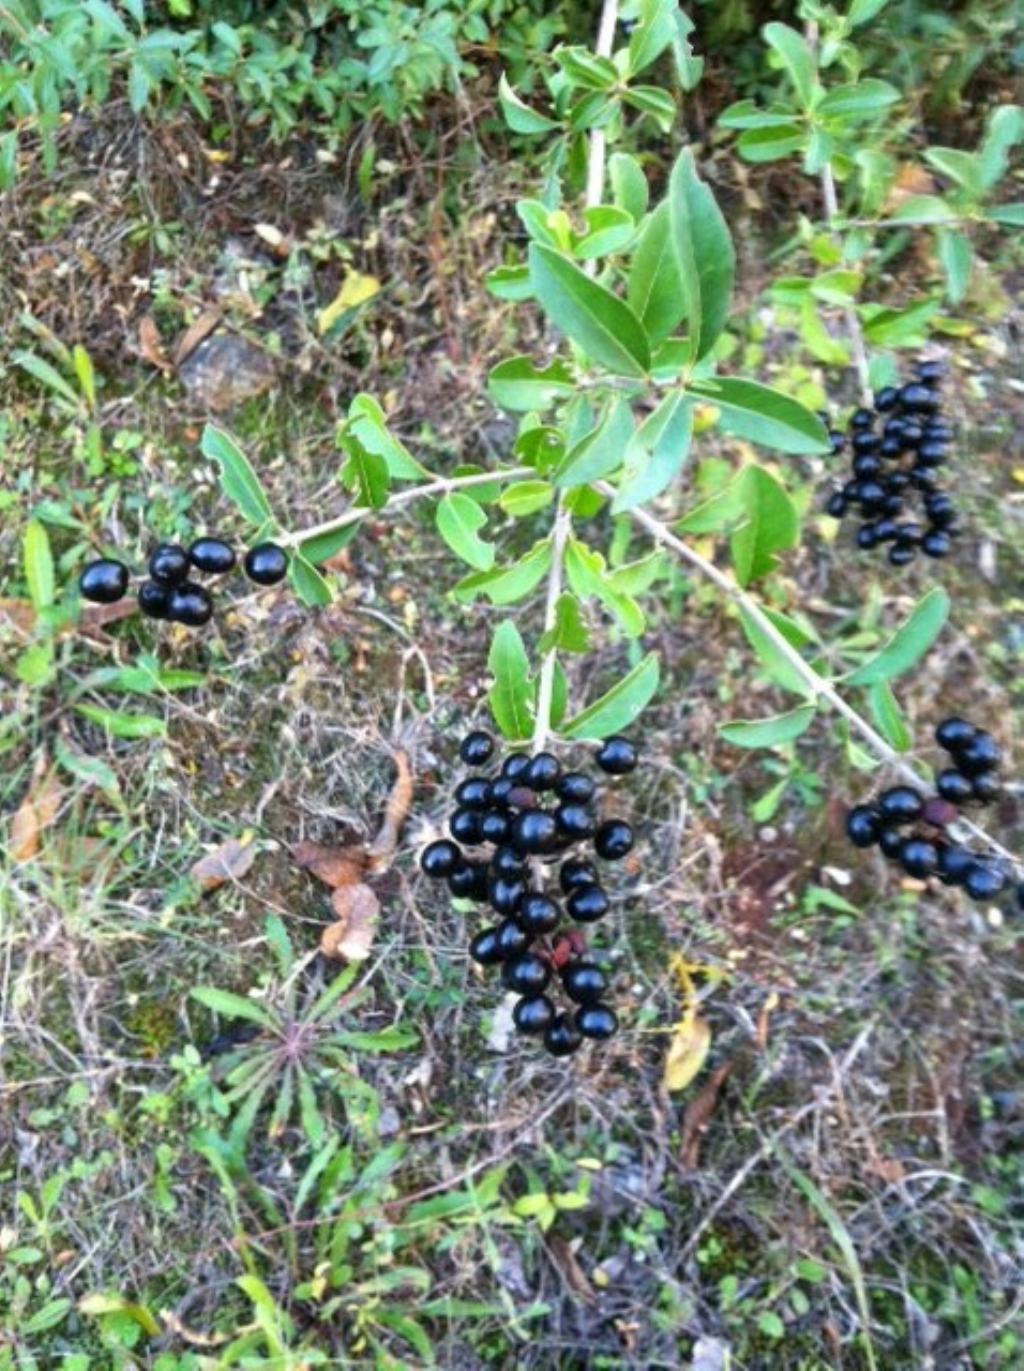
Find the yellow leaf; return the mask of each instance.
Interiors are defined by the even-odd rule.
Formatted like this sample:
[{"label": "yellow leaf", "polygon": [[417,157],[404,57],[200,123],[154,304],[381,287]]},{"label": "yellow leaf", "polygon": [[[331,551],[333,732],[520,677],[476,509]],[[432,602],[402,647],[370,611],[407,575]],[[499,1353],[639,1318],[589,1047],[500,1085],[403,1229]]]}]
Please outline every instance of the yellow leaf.
[{"label": "yellow leaf", "polygon": [[338,293],[333,301],[321,311],[318,317],[318,332],[323,337],[346,313],[373,298],[380,291],[380,283],[375,277],[352,270],[346,276]]},{"label": "yellow leaf", "polygon": [[705,1062],[712,1040],[710,1027],[705,1020],[688,1016],[677,1025],[665,1062],[663,1077],[664,1087],[669,1091],[680,1091],[693,1081]]},{"label": "yellow leaf", "polygon": [[1024,485],[1024,467],[1015,467],[1012,472],[1013,478],[1017,484]]}]

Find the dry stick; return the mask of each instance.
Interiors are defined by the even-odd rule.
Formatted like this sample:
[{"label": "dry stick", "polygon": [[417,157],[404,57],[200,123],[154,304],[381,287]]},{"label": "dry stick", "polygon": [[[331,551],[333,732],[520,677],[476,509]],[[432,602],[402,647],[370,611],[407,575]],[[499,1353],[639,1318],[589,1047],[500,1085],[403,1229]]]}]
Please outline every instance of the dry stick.
[{"label": "dry stick", "polygon": [[[923,784],[923,778],[836,690],[832,684],[818,673],[784,637],[764,612],[757,600],[675,534],[662,522],[638,507],[629,511],[631,517],[658,542],[671,549],[713,583],[754,621],[761,632],[803,681],[816,701],[823,701],[843,717],[867,744],[872,752],[889,765],[907,782],[916,786]],[[993,851],[1017,867],[1023,863],[983,829],[967,819],[961,818],[949,828],[955,838],[962,832],[985,844]],[[598,482],[594,486],[603,494],[612,498],[616,490],[606,482]]]},{"label": "dry stick", "polygon": [[351,508],[342,515],[319,525],[282,536],[277,540],[285,546],[298,546],[312,539],[332,533],[368,517],[387,513],[398,507],[435,494],[493,482],[505,482],[536,473],[532,467],[517,467],[509,469],[481,472],[459,477],[440,477],[428,483],[409,488],[393,495],[379,508],[360,506]]},{"label": "dry stick", "polygon": [[[558,495],[552,534],[552,560],[548,578],[544,620],[544,635],[551,634],[556,626],[558,601],[560,597],[566,547],[571,533],[571,513],[567,507],[567,493],[561,490]],[[531,741],[531,751],[535,754],[543,749],[550,730],[550,720],[558,649],[552,644],[543,655],[538,682],[534,728]],[[593,129],[590,136],[585,196],[585,203],[588,208],[598,205],[603,195],[606,163],[606,137],[603,129]],[[618,0],[604,0],[595,47],[595,55],[607,58],[611,56],[618,14]],[[589,261],[584,268],[592,276],[596,270],[596,261]]]}]

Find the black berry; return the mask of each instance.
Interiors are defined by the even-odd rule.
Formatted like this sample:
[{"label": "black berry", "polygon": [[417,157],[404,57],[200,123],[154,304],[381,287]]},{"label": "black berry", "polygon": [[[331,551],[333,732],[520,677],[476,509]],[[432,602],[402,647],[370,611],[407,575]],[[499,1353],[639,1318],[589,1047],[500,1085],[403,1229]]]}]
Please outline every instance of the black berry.
[{"label": "black berry", "polygon": [[897,786],[886,790],[877,798],[876,805],[880,817],[885,823],[902,824],[912,822],[920,817],[924,803],[922,795],[910,786]]},{"label": "black berry", "polygon": [[952,548],[952,543],[948,532],[941,529],[936,529],[926,533],[921,542],[921,548],[925,554],[934,558],[942,558],[948,555]]},{"label": "black berry", "polygon": [[127,566],[119,561],[111,559],[100,559],[89,563],[84,569],[79,578],[79,588],[83,598],[96,603],[110,604],[120,600],[126,593],[129,583],[129,572]]},{"label": "black berry", "polygon": [[488,898],[487,866],[483,863],[466,862],[451,873],[448,878],[449,889],[454,896],[482,902]]},{"label": "black berry", "polygon": [[899,403],[903,409],[915,413],[930,413],[938,408],[938,399],[931,389],[918,383],[910,383],[901,388],[898,395]]},{"label": "black berry", "polygon": [[167,617],[171,620],[190,627],[200,627],[209,621],[213,613],[213,601],[208,591],[203,587],[194,583],[186,582],[170,589]]},{"label": "black berry", "polygon": [[575,887],[566,898],[566,910],[572,918],[579,922],[594,922],[602,918],[609,908],[609,902],[606,892],[599,884]]},{"label": "black berry", "polygon": [[169,615],[170,605],[170,588],[151,580],[145,580],[139,587],[137,594],[137,599],[141,612],[149,618],[165,620]]},{"label": "black berry", "polygon": [[502,961],[504,955],[499,945],[497,929],[485,929],[474,936],[469,945],[469,954],[472,959],[483,965],[491,965]]},{"label": "black berry", "polygon": [[576,1026],[584,1037],[599,1040],[606,1040],[613,1036],[618,1027],[618,1018],[608,1006],[601,1004],[589,1004],[577,1010],[574,1017]]},{"label": "black berry", "polygon": [[489,804],[494,807],[504,808],[508,806],[510,793],[515,787],[515,782],[512,778],[501,776],[487,784],[487,796]]},{"label": "black berry", "polygon": [[247,551],[243,563],[245,572],[249,579],[262,586],[270,586],[278,583],[285,578],[288,568],[288,556],[284,549],[272,542],[264,542]]},{"label": "black berry", "polygon": [[550,1000],[543,994],[533,997],[519,1000],[513,1011],[513,1022],[520,1032],[528,1034],[542,1033],[551,1025],[555,1017],[555,1010]]},{"label": "black berry", "polygon": [[187,577],[190,569],[189,553],[181,546],[176,544],[162,543],[154,550],[150,557],[148,565],[150,577],[161,584],[171,586],[183,584]]},{"label": "black berry", "polygon": [[429,844],[423,851],[420,858],[420,866],[425,875],[433,879],[448,878],[460,865],[462,860],[460,851],[454,842],[447,839],[440,839]]},{"label": "black berry", "polygon": [[524,754],[513,754],[506,759],[501,768],[501,776],[516,781],[520,780],[526,768],[529,764],[530,758]]},{"label": "black berry", "polygon": [[506,988],[519,994],[532,997],[541,993],[549,982],[551,973],[548,964],[535,954],[525,953],[520,956],[505,963],[502,975],[502,981]]},{"label": "black berry", "polygon": [[864,407],[860,407],[854,411],[850,417],[848,427],[852,430],[857,431],[869,429],[873,427],[875,420],[875,416],[872,411]]},{"label": "black berry", "polygon": [[899,859],[905,871],[911,876],[922,879],[935,872],[938,865],[938,850],[935,844],[921,838],[910,838],[904,842],[900,851]]},{"label": "black berry", "polygon": [[878,838],[878,844],[885,856],[898,859],[905,841],[905,836],[899,827],[887,826],[880,830]]},{"label": "black berry", "polygon": [[862,804],[853,807],[846,816],[846,833],[851,842],[859,848],[867,848],[873,845],[878,839],[880,827],[878,812],[871,806]]},{"label": "black berry", "polygon": [[600,857],[606,860],[619,860],[631,850],[634,844],[634,835],[631,826],[622,820],[609,820],[602,824],[597,831],[594,841],[595,850]]},{"label": "black berry", "polygon": [[963,804],[972,798],[973,793],[970,779],[954,769],[946,769],[939,773],[936,779],[936,789],[942,798],[954,804]]},{"label": "black berry", "polygon": [[559,923],[560,911],[556,902],[545,894],[538,892],[528,892],[523,897],[516,913],[518,921],[524,930],[530,934],[538,936],[553,931]]},{"label": "black berry", "polygon": [[596,785],[592,778],[581,772],[569,772],[562,776],[556,787],[556,793],[561,800],[567,803],[584,804],[592,799],[596,791]]},{"label": "black berry", "polygon": [[989,804],[997,799],[1001,789],[998,777],[992,772],[987,772],[974,777],[971,783],[972,798],[981,804]]},{"label": "black berry", "polygon": [[205,574],[216,575],[224,574],[232,570],[236,563],[236,554],[229,544],[219,538],[205,537],[196,540],[188,549],[188,557],[193,567]]},{"label": "black berry", "polygon": [[898,391],[896,387],[890,386],[886,386],[875,393],[874,400],[874,405],[877,412],[884,412],[890,410],[895,406],[898,400]]},{"label": "black berry", "polygon": [[638,752],[636,746],[628,739],[620,735],[606,738],[596,754],[595,759],[599,768],[611,775],[624,775],[634,770],[638,762]]},{"label": "black berry", "polygon": [[496,930],[496,940],[501,959],[513,958],[525,952],[530,942],[530,937],[513,918],[509,918],[502,921]]},{"label": "black berry", "polygon": [[532,757],[525,768],[521,780],[533,790],[541,791],[554,788],[561,774],[561,767],[556,757],[549,752],[541,752]]},{"label": "black berry", "polygon": [[511,836],[512,845],[520,852],[531,854],[540,854],[553,850],[558,838],[558,831],[554,816],[544,811],[535,810],[518,814],[513,821]]},{"label": "black berry", "polygon": [[483,841],[499,844],[505,842],[508,836],[510,825],[510,821],[507,814],[497,809],[484,812],[480,819],[480,834]]},{"label": "black berry", "polygon": [[967,870],[964,880],[964,886],[969,896],[975,900],[988,900],[999,894],[1005,886],[1006,880],[1005,873],[992,863],[975,860]]},{"label": "black berry", "polygon": [[488,900],[497,913],[508,916],[515,914],[526,892],[525,883],[520,879],[496,876],[488,884]]},{"label": "black berry", "polygon": [[471,778],[459,783],[454,792],[454,799],[458,807],[476,810],[485,810],[492,801],[491,790],[491,784],[484,778]]},{"label": "black berry", "polygon": [[827,514],[834,518],[840,519],[844,517],[847,511],[848,506],[846,498],[841,491],[837,491],[830,496],[826,504],[825,509]]},{"label": "black berry", "polygon": [[592,863],[584,859],[574,858],[564,861],[560,870],[560,884],[563,892],[567,894],[579,887],[594,884],[598,881],[598,872]]},{"label": "black berry", "polygon": [[565,1013],[559,1013],[544,1032],[544,1046],[551,1054],[557,1057],[567,1056],[577,1051],[583,1040],[578,1028]]},{"label": "black berry", "polygon": [[461,808],[454,811],[449,818],[449,833],[460,843],[472,846],[478,844],[481,840],[481,816],[477,811]]},{"label": "black berry", "polygon": [[568,997],[579,1004],[589,1004],[598,1000],[607,989],[607,979],[602,971],[590,962],[577,962],[569,965],[562,973],[562,983]]},{"label": "black berry", "polygon": [[484,730],[475,730],[467,735],[462,741],[459,748],[459,756],[464,763],[471,766],[483,766],[490,758],[494,749],[494,738]]},{"label": "black berry", "polygon": [[951,752],[957,752],[975,737],[976,730],[973,725],[958,717],[950,717],[940,723],[935,730],[935,737],[938,744],[944,749]]},{"label": "black berry", "polygon": [[1001,752],[994,739],[985,730],[977,730],[974,737],[956,752],[955,759],[955,766],[967,776],[975,777],[997,768],[1001,760]]},{"label": "black berry", "polygon": [[560,832],[570,839],[577,840],[589,837],[595,832],[595,823],[590,811],[582,804],[562,804],[555,810],[554,816]]},{"label": "black berry", "polygon": [[500,846],[494,853],[491,859],[491,869],[494,874],[506,877],[520,877],[525,870],[525,861],[522,855],[509,846]]},{"label": "black berry", "polygon": [[954,886],[963,884],[968,872],[975,862],[974,854],[960,846],[943,844],[939,848],[937,874],[944,884]]}]

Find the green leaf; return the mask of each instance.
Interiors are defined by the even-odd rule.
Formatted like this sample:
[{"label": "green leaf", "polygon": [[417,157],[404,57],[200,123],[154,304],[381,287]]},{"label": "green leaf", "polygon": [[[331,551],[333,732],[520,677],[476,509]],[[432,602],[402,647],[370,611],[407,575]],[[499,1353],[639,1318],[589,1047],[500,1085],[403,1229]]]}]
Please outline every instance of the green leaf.
[{"label": "green leaf", "polygon": [[532,298],[532,288],[528,269],[525,264],[500,266],[488,274],[485,280],[486,289],[497,298],[519,302]]},{"label": "green leaf", "polygon": [[608,571],[603,554],[572,537],[566,549],[565,568],[569,584],[575,593],[582,598],[594,597],[612,613],[628,636],[637,638],[646,628],[646,619],[639,605],[631,595],[617,588]]},{"label": "green leaf", "polygon": [[439,502],[436,511],[437,528],[443,539],[455,554],[479,571],[488,571],[494,566],[495,548],[480,538],[478,530],[487,524],[487,515],[477,502],[464,493],[456,491],[448,494]]},{"label": "green leaf", "polygon": [[550,504],[554,497],[554,487],[546,481],[532,480],[514,483],[503,490],[498,503],[504,512],[514,518],[520,518],[536,512]]},{"label": "green leaf", "polygon": [[635,236],[636,226],[632,217],[625,211],[615,206],[599,205],[585,209],[584,216],[587,222],[587,231],[574,240],[573,247],[573,256],[581,260],[592,260],[625,249]]},{"label": "green leaf", "polygon": [[627,305],[590,278],[571,261],[549,247],[534,242],[529,249],[530,274],[536,296],[545,314],[579,346],[588,357],[618,375],[641,378],[650,365],[650,351],[644,328]]},{"label": "green leaf", "polygon": [[972,247],[970,239],[962,233],[950,228],[941,227],[935,232],[937,254],[945,275],[947,296],[952,304],[957,304],[964,298],[970,278],[972,262]]},{"label": "green leaf", "polygon": [[557,48],[554,53],[555,60],[577,85],[597,91],[608,90],[619,81],[619,73],[614,63],[608,58],[594,54],[587,48],[575,45]]},{"label": "green leaf", "polygon": [[911,195],[899,204],[888,217],[895,222],[909,221],[915,223],[941,223],[958,218],[953,207],[938,195]]},{"label": "green leaf", "polygon": [[794,128],[795,111],[787,105],[773,105],[766,110],[761,108],[753,99],[745,99],[729,105],[718,117],[718,124],[726,128],[740,130],[769,129],[783,127]]},{"label": "green leaf", "polygon": [[744,160],[754,164],[759,164],[781,159],[804,149],[808,140],[808,132],[801,126],[790,123],[780,123],[773,126],[744,131],[737,141],[737,151]]},{"label": "green leaf", "polygon": [[816,114],[852,122],[868,119],[883,113],[900,98],[899,92],[885,81],[872,79],[834,86],[821,100],[816,107]]},{"label": "green leaf", "polygon": [[993,221],[1008,226],[1024,226],[1024,202],[1015,202],[993,207],[988,212],[988,218]]},{"label": "green leaf", "polygon": [[979,150],[980,182],[986,192],[991,191],[1008,169],[1008,153],[1011,147],[1024,140],[1024,109],[1018,106],[1008,105],[996,108],[991,115],[983,142]]},{"label": "green leaf", "polygon": [[814,698],[814,691],[756,619],[741,607],[739,612],[744,634],[771,678],[784,689],[806,698]]},{"label": "green leaf", "polygon": [[868,701],[872,716],[881,733],[893,748],[903,753],[909,749],[912,739],[904,716],[893,692],[887,681],[881,681],[868,688]]},{"label": "green leaf", "polygon": [[888,4],[889,0],[854,0],[847,13],[847,20],[851,28],[859,26],[870,21]]},{"label": "green leaf", "polygon": [[115,736],[126,739],[137,739],[161,737],[166,735],[166,721],[156,717],[110,710],[86,704],[75,705],[77,711],[92,722],[102,727]]},{"label": "green leaf", "polygon": [[646,212],[649,194],[647,181],[641,166],[637,159],[628,153],[616,152],[611,155],[608,162],[608,169],[614,202],[628,213],[637,224]]},{"label": "green leaf", "polygon": [[18,1334],[22,1337],[28,1337],[48,1330],[63,1322],[72,1307],[72,1301],[65,1297],[58,1297],[48,1301],[29,1317],[18,1322]]},{"label": "green leaf", "polygon": [[892,680],[908,671],[931,647],[947,620],[950,606],[949,596],[942,587],[935,587],[924,595],[906,620],[880,652],[846,677],[846,683],[855,686],[870,686],[879,682]]},{"label": "green leaf", "polygon": [[652,64],[672,43],[675,31],[676,0],[641,0],[639,22],[630,34],[628,52],[628,73],[631,78]]},{"label": "green leaf", "polygon": [[366,393],[359,393],[351,401],[347,420],[339,427],[338,442],[341,448],[346,431],[355,434],[364,449],[384,459],[391,477],[398,480],[417,479],[429,473],[389,431],[384,411],[374,397]]},{"label": "green leaf", "polygon": [[783,452],[801,455],[820,454],[830,450],[824,423],[800,403],[781,392],[755,382],[736,378],[716,378],[715,380],[691,381],[688,392],[710,402],[720,410],[722,427],[727,431],[756,443]]},{"label": "green leaf", "polygon": [[566,737],[591,740],[599,740],[629,726],[647,705],[657,689],[659,678],[659,661],[656,653],[650,652],[618,683],[564,726],[561,731]]},{"label": "green leaf", "polygon": [[329,583],[301,551],[294,549],[289,560],[289,579],[297,595],[304,604],[312,608],[331,604],[334,600],[334,593]]},{"label": "green leaf", "polygon": [[493,400],[502,408],[513,411],[542,411],[550,407],[557,399],[574,393],[578,386],[572,372],[564,362],[556,360],[544,369],[537,369],[528,357],[518,356],[500,363],[493,368],[488,379],[488,390]]},{"label": "green leaf", "polygon": [[807,730],[817,713],[816,705],[803,705],[787,712],[757,721],[734,721],[719,726],[719,731],[725,740],[735,746],[745,748],[769,748],[794,741]]},{"label": "green leaf", "polygon": [[72,350],[73,363],[81,392],[86,401],[89,411],[94,412],[96,405],[96,397],[95,374],[92,361],[87,351],[79,344],[75,344]]},{"label": "green leaf", "polygon": [[54,754],[57,761],[67,772],[85,785],[97,787],[117,802],[120,797],[120,785],[116,774],[110,766],[100,758],[88,755],[73,748],[58,737],[54,744]]},{"label": "green leaf", "polygon": [[226,1018],[243,1018],[256,1023],[272,1031],[278,1028],[275,1019],[265,1008],[249,998],[214,987],[199,986],[188,991],[191,997],[206,1007]]},{"label": "green leaf", "polygon": [[206,424],[199,447],[204,456],[217,462],[220,468],[220,483],[225,495],[233,502],[243,516],[254,525],[261,526],[272,520],[272,511],[266,495],[252,466],[233,438],[225,431],[213,425]]},{"label": "green leaf", "polygon": [[668,336],[684,317],[687,301],[683,291],[671,228],[670,205],[664,201],[648,217],[633,253],[627,284],[627,302],[640,321],[652,343],[656,343]]},{"label": "green leaf", "polygon": [[506,76],[502,74],[499,84],[499,101],[507,124],[512,131],[524,134],[537,134],[546,132],[559,127],[555,121],[533,110],[520,99],[508,82]]},{"label": "green leaf", "polygon": [[34,689],[47,685],[53,680],[56,673],[54,658],[54,645],[52,639],[47,641],[30,645],[18,657],[15,664],[15,674],[20,681]]},{"label": "green leaf", "polygon": [[414,1030],[393,1026],[374,1032],[352,1031],[346,1030],[337,1034],[336,1039],[344,1046],[353,1048],[361,1052],[382,1053],[401,1051],[414,1046],[419,1042],[419,1034]]},{"label": "green leaf", "polygon": [[924,158],[942,174],[955,182],[974,200],[982,199],[984,191],[980,158],[976,155],[962,150],[943,147],[929,147],[924,150]]},{"label": "green leaf", "polygon": [[638,85],[625,89],[622,97],[625,103],[653,119],[662,132],[670,133],[677,117],[677,103],[669,92],[659,87],[644,85]]},{"label": "green leaf", "polygon": [[390,475],[387,463],[383,456],[366,448],[356,434],[350,430],[345,433],[340,441],[347,458],[341,472],[341,480],[352,491],[356,504],[372,509],[382,508],[387,502],[389,493]]},{"label": "green leaf", "polygon": [[552,553],[550,537],[537,542],[518,562],[511,567],[473,574],[459,582],[452,590],[453,598],[467,604],[479,594],[486,596],[494,605],[506,605],[515,602],[527,596],[545,576],[550,566]]},{"label": "green leaf", "polygon": [[552,629],[543,635],[539,645],[539,652],[544,653],[554,650],[581,653],[589,648],[589,634],[578,599],[570,593],[563,593],[556,603],[555,623]]},{"label": "green leaf", "polygon": [[733,286],[735,263],[734,249],[725,221],[711,191],[698,177],[692,152],[685,150],[678,159],[671,174],[669,192],[671,236],[689,330],[691,353],[695,361],[704,357],[714,345],[726,323]]},{"label": "green leaf", "polygon": [[622,463],[634,432],[633,416],[629,404],[620,397],[612,401],[603,417],[594,429],[570,449],[554,473],[554,483],[561,487],[581,486],[600,479],[615,471]]},{"label": "green leaf", "polygon": [[494,719],[503,736],[512,740],[528,738],[533,729],[532,691],[529,673],[529,663],[521,635],[512,621],[504,621],[494,632],[488,658],[488,666],[495,679],[487,695]]},{"label": "green leaf", "polygon": [[764,38],[780,57],[783,66],[791,80],[798,98],[805,110],[813,103],[816,73],[815,59],[809,45],[800,33],[785,24],[774,22],[765,25],[762,30]]},{"label": "green leaf", "polygon": [[736,480],[740,482],[746,519],[734,532],[731,539],[731,550],[737,579],[742,587],[774,569],[777,564],[776,552],[796,546],[799,540],[799,520],[795,507],[784,489],[769,472],[752,463],[741,470]]},{"label": "green leaf", "polygon": [[620,485],[612,504],[612,513],[622,513],[653,500],[673,482],[682,470],[689,456],[693,425],[693,403],[683,392],[674,392],[665,397],[638,429],[628,451]]},{"label": "green leaf", "polygon": [[52,606],[55,594],[55,578],[53,558],[48,535],[44,526],[37,520],[31,520],[26,528],[23,544],[23,557],[25,574],[33,607],[37,612]]},{"label": "green leaf", "polygon": [[18,349],[12,355],[12,359],[19,367],[76,408],[78,408],[80,401],[79,397],[64,377],[46,360],[34,353]]},{"label": "green leaf", "polygon": [[310,564],[316,567],[332,558],[357,536],[360,528],[360,520],[356,520],[339,529],[304,539],[297,547],[298,553]]}]

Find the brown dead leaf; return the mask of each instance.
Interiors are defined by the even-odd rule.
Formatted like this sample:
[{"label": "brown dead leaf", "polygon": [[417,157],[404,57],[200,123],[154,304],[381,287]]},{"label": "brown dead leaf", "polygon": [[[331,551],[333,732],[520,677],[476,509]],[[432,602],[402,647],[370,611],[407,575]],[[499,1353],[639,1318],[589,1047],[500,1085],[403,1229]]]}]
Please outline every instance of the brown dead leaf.
[{"label": "brown dead leaf", "polygon": [[10,598],[0,598],[0,624],[7,623],[23,634],[27,635],[31,633],[35,624],[36,612],[30,601]]},{"label": "brown dead leaf", "polygon": [[240,879],[251,869],[258,851],[251,835],[244,835],[240,838],[230,838],[195,862],[190,869],[190,875],[197,880],[205,891],[212,891],[227,882]]},{"label": "brown dead leaf", "polygon": [[596,1293],[588,1277],[580,1265],[570,1244],[565,1238],[557,1234],[552,1233],[547,1236],[546,1241],[549,1254],[565,1285],[585,1303],[592,1304],[596,1298]]},{"label": "brown dead leaf", "polygon": [[711,1030],[706,1020],[688,1016],[676,1026],[664,1065],[663,1082],[665,1089],[671,1092],[681,1091],[695,1079],[705,1062],[712,1040]]},{"label": "brown dead leaf", "polygon": [[111,604],[94,604],[83,609],[80,621],[80,628],[86,630],[102,630],[108,625],[130,616],[138,612],[137,602],[133,596],[126,596],[121,600]]},{"label": "brown dead leaf", "polygon": [[152,316],[147,314],[140,319],[138,327],[138,339],[140,352],[145,360],[162,372],[167,373],[173,369],[163,350],[158,328]]},{"label": "brown dead leaf", "polygon": [[911,197],[921,195],[933,195],[938,193],[940,188],[937,181],[924,167],[914,163],[903,163],[898,169],[883,209],[885,213],[890,213]]},{"label": "brown dead leaf", "polygon": [[756,1029],[755,1041],[760,1051],[766,1051],[768,1040],[771,1014],[778,1008],[780,1001],[779,995],[773,991],[767,997],[759,1012]]},{"label": "brown dead leaf", "polygon": [[321,936],[320,947],[325,956],[351,962],[364,961],[369,957],[375,935],[380,906],[377,897],[369,887],[363,884],[336,889],[332,898],[332,904],[338,919],[326,928]]},{"label": "brown dead leaf", "polygon": [[386,870],[392,861],[413,797],[413,781],[407,753],[397,749],[393,755],[397,774],[389,796],[383,821],[376,837],[368,850],[370,869],[375,872]]},{"label": "brown dead leaf", "polygon": [[12,818],[9,836],[9,856],[13,861],[24,862],[36,857],[41,849],[43,831],[54,822],[63,800],[64,792],[57,778],[56,769],[49,766],[46,752],[39,754],[34,765],[32,782],[28,793]]},{"label": "brown dead leaf", "polygon": [[220,322],[221,318],[220,311],[208,310],[200,314],[179,340],[174,355],[173,362],[174,368],[179,368],[203,340],[210,335]]},{"label": "brown dead leaf", "polygon": [[308,871],[327,885],[335,889],[349,887],[360,882],[367,865],[367,855],[363,847],[359,845],[336,847],[309,842],[302,842],[293,850],[293,858],[299,867]]},{"label": "brown dead leaf", "polygon": [[716,1107],[720,1092],[733,1067],[733,1061],[728,1061],[714,1070],[706,1083],[688,1105],[683,1115],[681,1130],[680,1159],[683,1168],[690,1171],[698,1169],[699,1153],[704,1134]]}]

